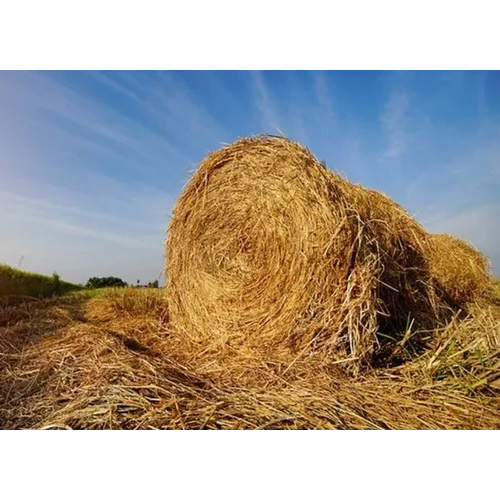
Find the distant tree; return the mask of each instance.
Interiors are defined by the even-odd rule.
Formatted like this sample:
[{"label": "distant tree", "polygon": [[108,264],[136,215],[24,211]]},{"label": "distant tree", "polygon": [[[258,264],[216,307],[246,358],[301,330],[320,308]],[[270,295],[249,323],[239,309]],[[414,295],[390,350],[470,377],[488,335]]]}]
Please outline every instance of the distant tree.
[{"label": "distant tree", "polygon": [[85,288],[99,288],[103,285],[102,284],[101,278],[93,277],[94,278],[89,278],[85,286],[87,287]]},{"label": "distant tree", "polygon": [[126,282],[116,277],[92,277],[87,281],[86,288],[94,288],[115,287],[124,287],[128,286]]},{"label": "distant tree", "polygon": [[153,282],[149,282],[148,285],[149,288],[158,288],[159,284],[158,280],[154,280]]},{"label": "distant tree", "polygon": [[53,272],[52,277],[53,284],[54,288],[54,293],[57,295],[61,294],[62,289],[60,277],[57,272]]},{"label": "distant tree", "polygon": [[140,279],[137,279],[137,285],[138,287],[140,283]]}]

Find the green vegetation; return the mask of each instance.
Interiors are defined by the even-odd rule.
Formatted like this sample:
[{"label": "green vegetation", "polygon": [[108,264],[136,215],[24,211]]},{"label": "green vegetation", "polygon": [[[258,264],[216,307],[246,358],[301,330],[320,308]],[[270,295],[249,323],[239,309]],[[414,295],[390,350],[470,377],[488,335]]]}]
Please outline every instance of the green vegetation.
[{"label": "green vegetation", "polygon": [[80,286],[68,282],[62,281],[56,272],[51,276],[47,276],[23,271],[16,269],[4,264],[0,264],[0,297],[13,296],[46,297],[50,297],[67,293],[71,291],[80,290]]},{"label": "green vegetation", "polygon": [[97,288],[114,287],[128,287],[127,283],[119,278],[115,277],[103,277],[99,278],[97,277],[91,277],[88,281],[85,288],[91,288],[93,289]]}]

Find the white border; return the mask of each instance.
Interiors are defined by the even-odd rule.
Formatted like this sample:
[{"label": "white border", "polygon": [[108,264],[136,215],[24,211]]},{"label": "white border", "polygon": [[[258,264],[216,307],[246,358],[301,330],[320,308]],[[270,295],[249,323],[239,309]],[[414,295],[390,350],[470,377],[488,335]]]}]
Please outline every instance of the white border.
[{"label": "white border", "polygon": [[496,450],[499,443],[498,433],[494,431],[317,431],[225,431],[219,432],[179,431],[106,431],[62,432],[3,431],[0,435],[2,439],[1,469],[3,498],[65,499],[70,498],[142,499],[165,498],[212,498],[216,499],[265,498],[273,499],[362,498],[398,499],[405,498],[494,498],[498,489]]},{"label": "white border", "polygon": [[478,0],[472,3],[437,0],[422,0],[418,2],[352,0],[348,2],[311,0],[304,2],[265,1],[237,2],[227,0],[203,1],[96,1],[26,0],[17,2],[7,2],[1,7],[0,54],[0,68],[5,69],[493,69],[499,66],[497,54],[497,19],[493,2]]}]

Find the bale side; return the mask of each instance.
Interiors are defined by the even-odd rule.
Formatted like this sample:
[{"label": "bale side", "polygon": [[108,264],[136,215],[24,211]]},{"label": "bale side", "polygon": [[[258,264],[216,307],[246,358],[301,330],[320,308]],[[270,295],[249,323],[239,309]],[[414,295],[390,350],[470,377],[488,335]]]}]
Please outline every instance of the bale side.
[{"label": "bale side", "polygon": [[358,210],[366,235],[363,242],[364,249],[379,256],[379,260],[377,296],[387,321],[389,329],[401,329],[409,319],[417,320],[420,327],[431,328],[435,325],[437,319],[446,316],[444,304],[440,303],[433,285],[428,253],[429,235],[421,225],[400,205],[383,193],[357,185],[352,185],[351,189],[354,205]]},{"label": "bale side", "polygon": [[433,279],[440,296],[453,307],[459,307],[463,308],[483,295],[488,288],[491,281],[489,270],[489,261],[481,252],[465,241],[447,234],[429,234],[429,258]]}]

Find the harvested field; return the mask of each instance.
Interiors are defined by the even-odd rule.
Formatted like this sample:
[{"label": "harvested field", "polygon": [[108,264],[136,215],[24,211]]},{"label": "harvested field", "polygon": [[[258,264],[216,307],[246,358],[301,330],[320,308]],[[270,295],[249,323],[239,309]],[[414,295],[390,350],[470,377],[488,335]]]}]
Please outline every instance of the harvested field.
[{"label": "harvested field", "polygon": [[[227,344],[217,352],[203,344],[173,335],[161,291],[131,289],[102,292],[93,296],[83,292],[64,297],[30,303],[13,319],[12,311],[0,328],[0,428],[144,429],[151,428],[177,429],[425,429],[500,428],[500,308],[492,306],[472,307],[473,313],[465,320],[454,320],[444,329],[435,332],[424,353],[397,367],[367,370],[350,376],[330,357],[320,352],[306,358],[296,359],[261,349],[235,351]],[[408,345],[401,341],[398,346],[403,352]]]},{"label": "harvested field", "polygon": [[429,234],[400,206],[381,193],[352,184],[330,171],[302,146],[287,140],[267,136],[239,141],[206,157],[189,183],[174,210],[167,243],[167,290],[125,289],[74,292],[66,296],[7,304],[0,308],[0,428],[73,429],[500,429],[500,283],[489,278],[486,259],[468,244],[447,236]]}]

